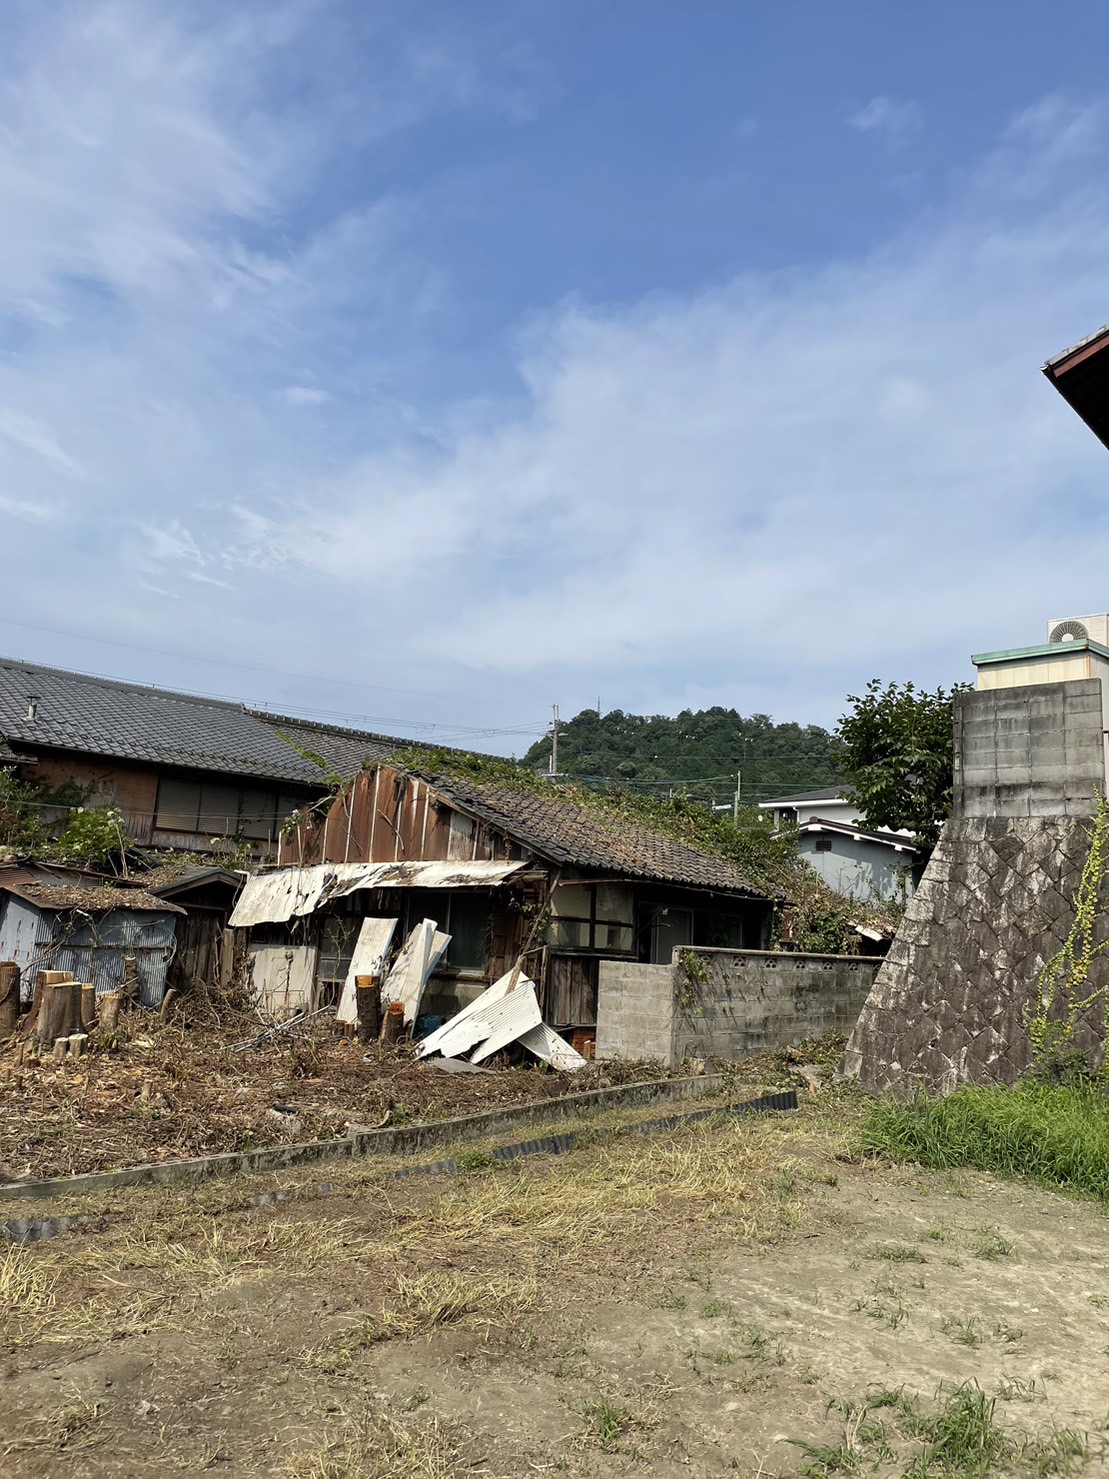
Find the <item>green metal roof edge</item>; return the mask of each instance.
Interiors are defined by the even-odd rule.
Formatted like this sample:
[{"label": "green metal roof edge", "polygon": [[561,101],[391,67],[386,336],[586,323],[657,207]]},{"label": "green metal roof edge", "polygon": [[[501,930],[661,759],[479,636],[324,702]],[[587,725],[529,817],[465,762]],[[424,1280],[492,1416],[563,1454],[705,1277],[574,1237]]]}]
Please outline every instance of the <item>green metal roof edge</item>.
[{"label": "green metal roof edge", "polygon": [[1109,660],[1109,648],[1087,638],[1082,640],[1042,644],[1037,646],[973,655],[970,659],[975,666],[992,662],[1012,661],[1030,657],[1061,655],[1061,652],[1090,651]]}]

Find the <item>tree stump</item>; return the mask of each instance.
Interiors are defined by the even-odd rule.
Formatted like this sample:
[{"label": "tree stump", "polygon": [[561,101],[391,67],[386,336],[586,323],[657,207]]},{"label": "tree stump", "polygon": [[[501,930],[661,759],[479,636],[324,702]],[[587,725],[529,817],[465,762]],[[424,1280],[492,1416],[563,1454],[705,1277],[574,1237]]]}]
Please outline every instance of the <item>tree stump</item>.
[{"label": "tree stump", "polygon": [[54,984],[45,986],[41,997],[37,1030],[40,1040],[46,1043],[53,1043],[60,1037],[68,1038],[72,1033],[81,1031],[81,984],[71,979]]},{"label": "tree stump", "polygon": [[129,957],[125,956],[123,960],[124,973],[119,989],[122,994],[130,999],[137,999],[140,991],[140,983],[137,970],[137,962],[135,957]]},{"label": "tree stump", "polygon": [[69,1048],[69,1040],[68,1036],[59,1036],[54,1042],[52,1056],[55,1063],[63,1063],[68,1054]]},{"label": "tree stump", "polygon": [[380,978],[372,975],[358,975],[356,979],[356,1005],[359,1037],[362,1042],[367,1043],[378,1040],[381,1030],[381,1013]]},{"label": "tree stump", "polygon": [[82,1026],[86,1031],[94,1024],[97,1014],[96,990],[94,985],[87,983],[82,983],[81,990],[81,1018]]},{"label": "tree stump", "polygon": [[99,1024],[101,1033],[108,1033],[117,1030],[122,994],[117,991],[104,993],[99,999]]},{"label": "tree stump", "polygon": [[43,993],[47,987],[59,983],[72,980],[72,974],[64,971],[40,970],[37,974],[31,1009],[24,1026],[24,1032],[28,1033],[37,1029]]},{"label": "tree stump", "polygon": [[1,962],[0,967],[0,1040],[16,1032],[18,1023],[20,1000],[20,968],[15,962]]},{"label": "tree stump", "polygon": [[398,1042],[404,1031],[404,1007],[402,1002],[391,1002],[385,1013],[381,1029],[381,1042],[392,1045]]}]

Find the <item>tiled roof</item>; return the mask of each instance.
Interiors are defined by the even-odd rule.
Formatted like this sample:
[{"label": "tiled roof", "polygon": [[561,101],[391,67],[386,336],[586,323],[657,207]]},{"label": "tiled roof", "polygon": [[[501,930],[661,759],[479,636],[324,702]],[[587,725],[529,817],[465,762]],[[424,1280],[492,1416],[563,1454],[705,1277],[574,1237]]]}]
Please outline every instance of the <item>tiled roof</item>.
[{"label": "tiled roof", "polygon": [[[265,710],[247,710],[249,714],[260,720],[278,736],[285,736],[297,747],[320,757],[330,770],[346,778],[356,775],[366,762],[387,761],[399,752],[411,748],[412,741],[370,732],[325,725],[290,716],[278,715]],[[316,769],[317,779],[321,773]]]},{"label": "tiled roof", "polygon": [[426,780],[450,803],[500,829],[528,848],[554,862],[604,873],[649,879],[765,899],[769,896],[727,861],[676,840],[564,797],[499,782],[427,775]]},{"label": "tiled roof", "polygon": [[[284,732],[303,749],[313,751],[345,777],[358,773],[365,759],[383,759],[408,745],[407,741],[262,713],[231,702],[0,658],[0,749],[10,745],[60,749],[245,777],[258,777],[323,787],[320,769],[279,736]],[[35,718],[27,718],[30,699],[35,699]]]}]

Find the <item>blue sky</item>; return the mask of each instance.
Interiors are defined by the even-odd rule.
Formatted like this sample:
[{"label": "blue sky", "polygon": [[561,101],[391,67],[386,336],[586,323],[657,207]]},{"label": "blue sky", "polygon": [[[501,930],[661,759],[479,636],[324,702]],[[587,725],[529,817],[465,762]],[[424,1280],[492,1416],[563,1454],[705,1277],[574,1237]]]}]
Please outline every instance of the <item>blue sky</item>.
[{"label": "blue sky", "polygon": [[1104,80],[1109,11],[1092,4],[687,3],[474,0],[470,3],[25,3],[8,6],[0,80],[0,519],[5,559],[0,653],[514,752],[542,730],[551,703],[656,712],[717,703],[827,724],[872,675],[944,684],[967,676],[969,652],[1038,640],[1048,618],[1109,607],[1106,454],[1037,373],[1042,360],[1109,319],[1109,107]]}]

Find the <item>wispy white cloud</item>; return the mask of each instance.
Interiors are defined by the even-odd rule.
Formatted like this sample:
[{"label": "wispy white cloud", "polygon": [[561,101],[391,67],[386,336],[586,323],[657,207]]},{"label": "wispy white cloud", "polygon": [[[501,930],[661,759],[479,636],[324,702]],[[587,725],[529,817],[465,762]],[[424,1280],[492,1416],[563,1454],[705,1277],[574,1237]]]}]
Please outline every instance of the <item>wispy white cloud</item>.
[{"label": "wispy white cloud", "polygon": [[326,404],[331,398],[328,392],[318,387],[298,385],[289,385],[281,393],[286,402],[295,406],[316,406]]},{"label": "wispy white cloud", "polygon": [[924,123],[923,113],[917,102],[881,95],[875,97],[849,119],[850,125],[861,132],[877,132],[894,141],[902,141],[908,136],[920,130]]},{"label": "wispy white cloud", "polygon": [[[498,382],[455,404],[412,392],[411,355],[434,363],[435,327],[452,314],[452,284],[410,250],[410,230],[428,202],[366,187],[309,213],[303,204],[357,109],[341,88],[311,115],[276,104],[264,82],[293,48],[319,42],[318,7],[258,7],[259,25],[185,26],[179,13],[130,5],[80,6],[37,20],[0,106],[0,211],[16,225],[0,245],[0,397],[0,489],[14,602],[31,611],[47,560],[35,511],[67,504],[50,530],[51,625],[79,627],[91,568],[101,633],[180,651],[183,620],[196,650],[262,666],[360,676],[376,684],[519,702],[525,718],[539,695],[654,708],[718,701],[805,718],[833,718],[843,693],[877,671],[941,682],[959,674],[968,650],[1035,638],[1045,615],[1104,605],[1106,455],[1036,374],[1041,359],[1102,321],[1109,214],[1099,183],[1107,149],[1100,114],[1053,98],[1022,115],[964,183],[905,234],[853,262],[740,277],[710,290],[623,304],[539,304]],[[398,82],[408,66],[421,113],[473,106],[487,84],[485,58],[448,38],[428,54],[393,48],[366,138],[405,126],[415,105]],[[917,125],[894,99],[873,99],[855,124],[894,137]],[[203,688],[205,673],[151,660],[148,677]],[[495,75],[488,89],[503,118],[529,103]]]}]

